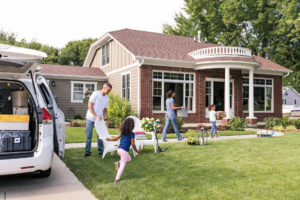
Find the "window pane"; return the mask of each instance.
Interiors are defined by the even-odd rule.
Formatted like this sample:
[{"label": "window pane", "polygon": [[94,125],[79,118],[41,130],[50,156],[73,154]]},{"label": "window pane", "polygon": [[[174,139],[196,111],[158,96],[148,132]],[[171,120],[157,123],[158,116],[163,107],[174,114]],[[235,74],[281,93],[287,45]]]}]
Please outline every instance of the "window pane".
[{"label": "window pane", "polygon": [[189,74],[185,74],[185,80],[189,80]]},{"label": "window pane", "polygon": [[183,88],[183,83],[171,83],[165,82],[164,86],[164,90],[166,94],[170,89],[174,90],[176,94],[175,99],[175,106],[183,106],[183,95],[184,97]]},{"label": "window pane", "polygon": [[243,109],[244,111],[248,111],[248,99],[246,98],[244,99],[243,100]]},{"label": "window pane", "polygon": [[249,96],[249,87],[247,86],[243,86],[243,98],[248,98]]},{"label": "window pane", "polygon": [[[125,83],[126,79],[124,74],[122,77],[122,87],[124,90],[125,87],[125,85],[126,81]],[[124,97],[124,96],[123,95],[123,97]]]},{"label": "window pane", "polygon": [[266,80],[266,84],[268,85],[272,85],[272,80]]},{"label": "window pane", "polygon": [[254,110],[257,111],[264,111],[265,109],[265,88],[263,87],[254,87]]},{"label": "window pane", "polygon": [[73,88],[75,93],[76,92],[79,91],[77,92],[82,91],[83,93],[83,84],[75,83]]},{"label": "window pane", "polygon": [[266,87],[266,109],[267,111],[271,111],[272,107],[272,88]]},{"label": "window pane", "polygon": [[170,73],[166,73],[165,71],[164,75],[164,79],[171,79]]},{"label": "window pane", "polygon": [[206,95],[206,107],[207,107],[212,104],[211,101],[211,95]]},{"label": "window pane", "polygon": [[127,95],[126,93],[126,99],[128,99],[129,101],[130,97],[130,89],[128,87],[126,91]]},{"label": "window pane", "polygon": [[254,84],[259,85],[265,85],[265,79],[254,79]]},{"label": "window pane", "polygon": [[243,81],[244,84],[248,84],[249,83],[249,79],[248,78],[244,78]]},{"label": "window pane", "polygon": [[83,93],[81,92],[73,92],[73,100],[83,100]]},{"label": "window pane", "polygon": [[105,57],[105,46],[103,46],[102,49],[102,65],[105,65],[106,60]]},{"label": "window pane", "polygon": [[153,108],[151,109],[156,110],[161,110],[161,97],[153,97]]},{"label": "window pane", "polygon": [[193,79],[194,81],[194,75],[192,73],[190,76],[192,81]]},{"label": "window pane", "polygon": [[110,62],[110,49],[109,42],[106,46],[106,64]]},{"label": "window pane", "polygon": [[127,74],[127,81],[126,79],[127,83],[127,87],[130,88],[130,74]]}]

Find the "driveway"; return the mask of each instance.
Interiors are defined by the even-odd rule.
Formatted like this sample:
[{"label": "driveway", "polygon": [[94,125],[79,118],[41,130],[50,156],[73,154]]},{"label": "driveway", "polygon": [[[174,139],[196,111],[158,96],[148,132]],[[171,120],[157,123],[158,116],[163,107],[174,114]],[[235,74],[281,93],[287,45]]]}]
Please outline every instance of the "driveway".
[{"label": "driveway", "polygon": [[71,200],[96,200],[96,198],[92,195],[90,191],[86,189],[83,185],[77,178],[66,166],[55,154],[52,168],[52,172],[49,178],[34,178],[29,175],[24,175],[4,176],[0,177],[0,200]]}]

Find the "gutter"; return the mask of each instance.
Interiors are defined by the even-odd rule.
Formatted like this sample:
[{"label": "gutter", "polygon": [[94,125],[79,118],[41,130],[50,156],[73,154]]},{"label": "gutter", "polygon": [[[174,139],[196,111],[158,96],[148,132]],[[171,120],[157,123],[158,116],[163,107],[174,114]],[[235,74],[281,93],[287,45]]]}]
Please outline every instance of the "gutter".
[{"label": "gutter", "polygon": [[105,77],[100,77],[88,76],[72,75],[65,75],[53,74],[49,74],[42,73],[38,74],[40,75],[47,78],[61,79],[78,80],[95,80],[97,81],[106,80],[109,78]]},{"label": "gutter", "polygon": [[138,82],[139,80],[138,85],[138,116],[140,117],[141,108],[140,104],[141,90],[141,86],[140,88],[141,82],[140,69],[141,67],[144,63],[144,59],[142,59],[142,61],[138,66]]}]

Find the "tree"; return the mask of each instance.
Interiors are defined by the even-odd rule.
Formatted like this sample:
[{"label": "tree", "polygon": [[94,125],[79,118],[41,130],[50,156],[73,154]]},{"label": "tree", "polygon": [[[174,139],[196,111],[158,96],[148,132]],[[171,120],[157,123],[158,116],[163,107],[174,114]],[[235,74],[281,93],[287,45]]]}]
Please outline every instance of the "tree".
[{"label": "tree", "polygon": [[72,41],[68,42],[66,46],[61,50],[61,52],[59,56],[59,63],[65,65],[73,65],[82,66],[85,59],[88,51],[90,47],[90,45],[96,41],[96,39],[84,39],[82,40]]},{"label": "tree", "polygon": [[284,84],[289,84],[296,88],[300,91],[300,84],[296,85],[296,81],[290,81],[299,75],[300,67],[300,4],[299,0],[216,0],[212,1],[206,0],[184,0],[185,4],[183,11],[175,14],[175,27],[168,24],[163,24],[163,32],[168,34],[181,35],[193,37],[200,29],[202,34],[202,40],[206,37],[209,42],[218,43],[229,46],[242,46],[251,49],[254,55],[260,55],[295,71],[285,80]]}]

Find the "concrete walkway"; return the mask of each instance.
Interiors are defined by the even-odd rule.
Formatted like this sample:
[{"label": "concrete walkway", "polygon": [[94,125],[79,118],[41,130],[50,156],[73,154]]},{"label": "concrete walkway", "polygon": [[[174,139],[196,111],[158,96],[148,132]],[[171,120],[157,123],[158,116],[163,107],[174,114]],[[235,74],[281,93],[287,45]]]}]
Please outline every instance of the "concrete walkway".
[{"label": "concrete walkway", "polygon": [[0,178],[0,200],[84,200],[96,200],[89,190],[84,187],[84,186],[62,161],[55,155],[52,166],[52,172],[49,178],[35,178],[30,175],[22,175],[4,176]]}]

